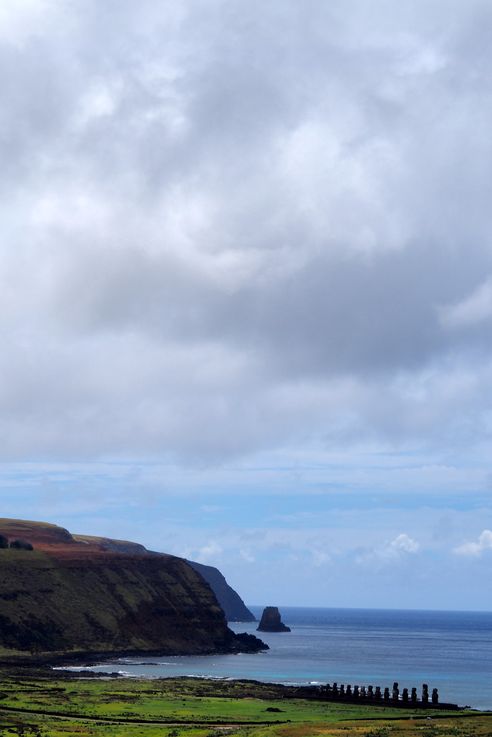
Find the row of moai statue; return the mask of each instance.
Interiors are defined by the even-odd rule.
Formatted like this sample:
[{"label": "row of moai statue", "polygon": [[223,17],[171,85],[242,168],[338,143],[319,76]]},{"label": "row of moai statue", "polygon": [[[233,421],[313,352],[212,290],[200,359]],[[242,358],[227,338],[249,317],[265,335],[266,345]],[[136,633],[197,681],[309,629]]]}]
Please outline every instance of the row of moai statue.
[{"label": "row of moai statue", "polygon": [[[335,682],[332,687],[329,683],[324,688],[326,695],[336,698],[341,698],[357,700],[364,700],[394,703],[413,704],[419,703],[417,692],[417,688],[412,688],[410,695],[408,688],[404,688],[401,693],[401,697],[398,683],[394,682],[392,690],[386,687],[382,693],[380,686],[373,687],[372,685],[359,687],[357,684],[353,686],[341,684],[339,687]],[[429,690],[427,684],[423,684],[420,703],[425,705],[429,704]],[[438,689],[434,688],[432,692],[431,701],[434,706],[439,703]]]}]

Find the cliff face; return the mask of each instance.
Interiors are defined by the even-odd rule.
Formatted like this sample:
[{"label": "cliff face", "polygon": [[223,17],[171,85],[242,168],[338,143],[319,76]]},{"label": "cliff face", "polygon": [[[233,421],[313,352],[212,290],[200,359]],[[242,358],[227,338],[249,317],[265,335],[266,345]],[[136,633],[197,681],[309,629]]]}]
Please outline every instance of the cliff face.
[{"label": "cliff face", "polygon": [[192,561],[187,561],[207,582],[211,587],[214,592],[217,599],[225,614],[227,621],[236,622],[250,622],[255,621],[255,617],[252,613],[246,606],[241,598],[237,593],[227,582],[224,576],[217,568]]},{"label": "cliff face", "polygon": [[150,553],[135,544],[99,538],[74,537],[67,531],[54,526],[0,519],[0,532],[10,540],[21,538],[34,544],[34,551],[0,549],[0,654],[9,655],[28,653],[89,653],[158,652],[165,654],[189,654],[253,650],[261,648],[261,641],[243,640],[228,629],[224,616],[211,589],[187,562],[177,557]]}]

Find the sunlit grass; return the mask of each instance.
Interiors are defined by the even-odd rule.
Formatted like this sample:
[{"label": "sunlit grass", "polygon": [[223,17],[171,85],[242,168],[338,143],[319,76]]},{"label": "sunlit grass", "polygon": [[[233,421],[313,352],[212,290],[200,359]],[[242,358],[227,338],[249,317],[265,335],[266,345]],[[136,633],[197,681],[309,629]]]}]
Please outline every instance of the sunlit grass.
[{"label": "sunlit grass", "polygon": [[492,737],[492,715],[468,713],[468,719],[460,718],[456,712],[443,719],[443,712],[403,710],[386,707],[363,706],[278,697],[282,692],[273,685],[251,683],[199,681],[192,679],[134,680],[33,679],[4,677],[0,695],[0,735],[19,735],[41,737],[93,736],[126,737],[239,737],[375,737]]}]

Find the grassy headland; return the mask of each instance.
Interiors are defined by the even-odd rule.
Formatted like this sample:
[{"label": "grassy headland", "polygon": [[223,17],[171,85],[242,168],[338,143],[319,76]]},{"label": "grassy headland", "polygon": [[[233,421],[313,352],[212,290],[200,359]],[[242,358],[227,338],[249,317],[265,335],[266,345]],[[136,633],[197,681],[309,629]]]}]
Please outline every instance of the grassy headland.
[{"label": "grassy headland", "polygon": [[126,541],[72,535],[69,531],[51,524],[1,518],[0,523],[0,601],[0,658],[15,660],[45,659],[51,663],[56,655],[152,653],[183,654],[201,654],[223,652],[252,651],[267,647],[256,637],[237,635],[229,629],[224,615],[211,588],[188,562],[178,557],[150,552],[140,545]]}]

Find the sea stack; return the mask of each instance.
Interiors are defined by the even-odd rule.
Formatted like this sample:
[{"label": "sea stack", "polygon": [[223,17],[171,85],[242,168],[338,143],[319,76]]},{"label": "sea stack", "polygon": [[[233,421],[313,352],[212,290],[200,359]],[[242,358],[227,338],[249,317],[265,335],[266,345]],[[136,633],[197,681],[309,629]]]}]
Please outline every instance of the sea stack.
[{"label": "sea stack", "polygon": [[268,632],[291,632],[290,628],[281,621],[281,617],[277,607],[269,606],[264,608],[259,626],[258,625],[257,631]]}]

